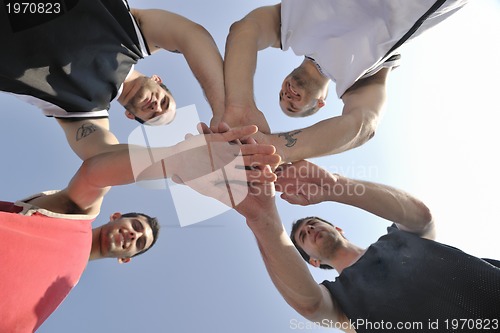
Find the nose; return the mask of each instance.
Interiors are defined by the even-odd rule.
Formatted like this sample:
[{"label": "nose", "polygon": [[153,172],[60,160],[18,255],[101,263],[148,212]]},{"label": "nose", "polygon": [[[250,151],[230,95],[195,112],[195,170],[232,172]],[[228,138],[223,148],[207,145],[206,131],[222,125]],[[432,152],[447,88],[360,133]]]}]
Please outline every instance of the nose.
[{"label": "nose", "polygon": [[129,240],[133,240],[136,239],[137,235],[136,236],[136,232],[132,231],[128,231],[130,232],[127,232],[127,235]]},{"label": "nose", "polygon": [[125,248],[127,248],[137,239],[141,237],[142,234],[143,233],[132,230],[130,230],[124,233],[125,237]]},{"label": "nose", "polygon": [[161,111],[161,107],[160,103],[157,102],[159,101],[153,101],[155,102],[151,103],[151,109],[156,112],[157,112]]}]

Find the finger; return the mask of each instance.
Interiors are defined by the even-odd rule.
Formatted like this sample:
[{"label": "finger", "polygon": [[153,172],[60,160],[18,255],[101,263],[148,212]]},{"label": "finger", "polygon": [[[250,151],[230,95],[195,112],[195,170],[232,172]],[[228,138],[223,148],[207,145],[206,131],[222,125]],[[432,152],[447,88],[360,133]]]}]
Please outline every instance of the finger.
[{"label": "finger", "polygon": [[273,182],[275,181],[277,177],[276,176],[271,170],[269,166],[266,166],[262,169],[256,169],[248,170],[246,171],[248,180],[250,182],[268,183]]},{"label": "finger", "polygon": [[225,122],[221,122],[218,126],[218,132],[220,133],[224,133],[231,130],[230,126]]},{"label": "finger", "polygon": [[[221,122],[218,126],[218,133],[225,133],[231,130],[231,127],[225,122]],[[234,144],[241,145],[241,141],[238,139],[230,141],[229,142]]]},{"label": "finger", "polygon": [[276,175],[270,171],[269,167],[263,167],[259,169],[252,169],[230,168],[225,168],[226,174],[225,176],[227,181],[232,182],[238,182],[245,183],[249,182],[251,183],[255,182],[260,183],[270,183],[276,181]]},{"label": "finger", "polygon": [[[248,167],[264,169],[262,167],[266,165],[273,166],[279,163],[280,159],[279,155],[259,154],[255,154],[253,155],[243,156],[243,162],[245,167]],[[273,169],[273,167],[270,168]]]},{"label": "finger", "polygon": [[213,133],[209,126],[208,127],[206,123],[200,122],[197,126],[197,127],[199,134],[211,134]]},{"label": "finger", "polygon": [[280,196],[282,199],[290,203],[290,204],[294,204],[303,206],[308,205],[308,200],[307,202],[306,198],[301,195],[297,194],[290,194],[282,193]]},{"label": "finger", "polygon": [[232,141],[238,139],[243,139],[257,132],[257,127],[254,125],[250,125],[233,129],[221,134],[223,135],[225,141]]},{"label": "finger", "polygon": [[241,143],[244,144],[257,144],[257,141],[252,137],[248,137],[240,139]]},{"label": "finger", "polygon": [[276,150],[275,146],[264,144],[252,144],[248,145],[243,145],[239,147],[241,152],[241,155],[246,156],[246,155],[259,154],[275,154]]}]

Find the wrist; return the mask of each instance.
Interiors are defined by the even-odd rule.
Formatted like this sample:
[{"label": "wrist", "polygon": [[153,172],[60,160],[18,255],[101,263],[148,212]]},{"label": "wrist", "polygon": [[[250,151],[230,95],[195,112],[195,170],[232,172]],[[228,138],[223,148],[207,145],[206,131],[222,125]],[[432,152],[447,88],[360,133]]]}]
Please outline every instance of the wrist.
[{"label": "wrist", "polygon": [[246,216],[246,222],[249,228],[254,232],[261,230],[268,231],[271,226],[281,225],[280,217],[277,211],[276,206],[272,207],[269,207],[269,209],[259,209],[257,213],[250,216]]}]

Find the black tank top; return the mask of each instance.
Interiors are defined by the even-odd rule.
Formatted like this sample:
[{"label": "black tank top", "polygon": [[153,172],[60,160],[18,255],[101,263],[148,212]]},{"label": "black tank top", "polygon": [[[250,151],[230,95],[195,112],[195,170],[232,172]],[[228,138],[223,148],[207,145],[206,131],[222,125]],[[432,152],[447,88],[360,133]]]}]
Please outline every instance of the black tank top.
[{"label": "black tank top", "polygon": [[353,265],[343,271],[334,282],[324,280],[322,284],[328,288],[333,298],[353,324],[360,323],[355,328],[358,333],[369,332],[480,332],[477,325],[489,326],[488,332],[500,332],[500,262],[493,260],[485,260],[469,255],[458,249],[433,241],[421,238],[414,234],[402,231],[393,226],[388,229],[389,233],[370,246],[362,257]]},{"label": "black tank top", "polygon": [[13,13],[13,7],[7,7],[7,0],[0,0],[0,90],[35,97],[53,104],[68,112],[85,112],[107,110],[111,101],[115,98],[121,85],[132,67],[143,55],[137,33],[127,5],[121,0],[60,0],[54,1],[62,4],[63,13],[56,15],[37,14],[38,20],[24,19],[18,14]]}]

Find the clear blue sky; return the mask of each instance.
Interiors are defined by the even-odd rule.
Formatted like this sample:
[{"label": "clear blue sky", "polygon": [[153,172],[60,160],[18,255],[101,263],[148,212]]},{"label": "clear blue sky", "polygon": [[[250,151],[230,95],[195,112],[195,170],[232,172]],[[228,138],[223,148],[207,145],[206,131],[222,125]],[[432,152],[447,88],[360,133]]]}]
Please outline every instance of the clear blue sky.
[{"label": "clear blue sky", "polygon": [[[386,112],[375,137],[362,147],[342,154],[316,159],[316,163],[347,176],[385,183],[404,189],[423,199],[433,211],[438,223],[438,239],[478,256],[500,258],[498,189],[500,185],[497,136],[500,120],[498,100],[500,45],[498,41],[500,2],[492,0],[475,1],[437,28],[404,47],[402,66],[390,74]],[[292,323],[307,323],[288,306],[274,288],[265,270],[253,236],[241,217],[236,212],[228,212],[190,227],[180,228],[169,191],[144,189],[135,185],[113,188],[106,198],[96,225],[103,224],[114,211],[143,211],[159,218],[163,227],[161,237],[154,250],[126,265],[119,265],[112,260],[103,260],[90,263],[76,288],[38,332],[66,332],[79,333],[96,332],[129,333],[141,331],[187,333],[204,332],[281,333],[296,331]],[[6,94],[0,94],[0,101],[4,112],[0,126],[3,139],[3,158],[0,164],[0,199],[12,201],[43,190],[64,188],[81,163],[67,145],[63,133],[54,120],[43,117],[40,111]],[[341,105],[331,92],[326,108],[309,119],[289,119],[278,110],[277,97],[281,79],[302,60],[289,52],[272,49],[260,53],[255,85],[257,104],[265,112],[274,131],[292,130],[340,113]],[[164,9],[183,15],[205,26],[212,34],[222,53],[229,25],[257,6],[274,3],[266,1],[153,1],[130,0],[131,6]],[[307,207],[292,206],[277,199],[282,218],[287,228],[294,219],[314,214],[334,221],[344,229],[348,238],[362,246],[367,246],[381,235],[388,223],[356,209],[330,203]],[[145,74],[159,74],[172,90],[180,107],[195,104],[202,120],[210,121],[210,111],[199,87],[181,55],[162,52],[140,62],[137,68]],[[111,112],[112,130],[123,143],[137,126],[125,118],[121,107],[113,102]],[[313,271],[316,280],[334,279],[335,273]],[[193,202],[193,209],[209,209]]]}]

